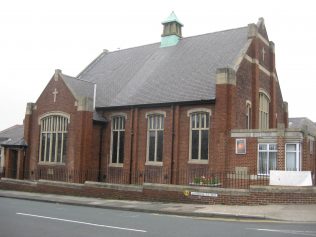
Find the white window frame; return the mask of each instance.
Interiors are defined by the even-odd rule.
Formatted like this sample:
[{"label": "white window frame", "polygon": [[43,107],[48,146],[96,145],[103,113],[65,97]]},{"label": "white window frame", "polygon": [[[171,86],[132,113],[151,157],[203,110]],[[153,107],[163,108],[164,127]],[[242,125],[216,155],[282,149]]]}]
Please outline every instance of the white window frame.
[{"label": "white window frame", "polygon": [[[68,127],[70,119],[69,115],[62,112],[57,112],[55,113],[48,113],[41,116],[39,120],[40,130],[40,136],[39,159],[39,163],[42,164],[61,164],[61,165],[65,164],[65,160],[64,155],[68,155],[64,153],[64,146],[67,146],[68,136]],[[59,151],[58,142],[59,142],[58,137],[61,133],[60,161],[57,161],[58,155],[58,149]],[[43,140],[43,134],[46,134],[45,144],[44,149],[44,154],[42,158]],[[53,135],[55,135],[55,147],[53,147]],[[49,145],[48,143],[47,134],[50,135]],[[52,156],[54,149],[54,157]],[[48,161],[46,156],[48,153]],[[66,141],[64,138],[66,134]],[[65,147],[65,148],[67,152],[67,147]]]},{"label": "white window frame", "polygon": [[[271,175],[270,174],[270,166],[269,168],[270,160],[270,153],[276,153],[276,165],[277,167],[278,157],[278,147],[277,143],[258,143],[258,153],[257,158],[258,156],[257,163],[258,164],[257,167],[258,175],[267,176]],[[267,154],[267,168],[266,166],[267,173],[260,173],[260,152],[266,152]],[[265,150],[260,150],[260,145],[267,145],[267,149]],[[270,150],[270,145],[275,145],[276,147],[276,149],[274,150]]]},{"label": "white window frame", "polygon": [[[126,115],[121,113],[117,113],[119,114],[113,114],[113,116],[111,116],[111,136],[110,153],[110,157],[109,161],[110,166],[118,167],[122,167],[124,163],[125,154],[125,150],[124,148],[123,157],[123,161],[124,162],[120,163],[120,152],[119,154],[120,148],[120,137],[124,131],[124,137],[125,135],[125,129],[126,119]],[[113,152],[113,136],[114,132],[118,132],[117,140],[116,157],[116,162],[113,162],[112,158]],[[124,138],[124,143],[123,145],[125,149],[125,136]]]},{"label": "white window frame", "polygon": [[[300,171],[301,169],[301,144],[299,143],[295,143],[291,142],[293,143],[286,143],[285,146],[285,170],[287,170],[287,154],[290,153],[295,153],[295,160],[296,166],[296,170],[291,170],[294,171]],[[287,146],[290,145],[295,145],[295,151],[287,151]]]},{"label": "white window frame", "polygon": [[270,96],[264,90],[260,89],[259,94],[259,129],[269,129],[269,113],[270,101]]},{"label": "white window frame", "polygon": [[[155,112],[150,112],[146,113],[147,123],[147,140],[146,159],[146,165],[155,165],[162,166],[163,162],[163,152],[164,148],[162,151],[162,161],[157,161],[157,157],[158,139],[158,132],[162,130],[163,134],[162,145],[164,142],[164,125],[165,121],[166,113],[162,111],[157,111]],[[150,132],[155,132],[154,159],[153,161],[149,161]],[[156,122],[156,127],[154,127],[154,122]]]},{"label": "white window frame", "polygon": [[[188,115],[190,118],[190,129],[189,134],[190,132],[189,139],[189,163],[195,163],[208,164],[209,158],[209,147],[210,137],[209,135],[211,119],[211,110],[202,108],[203,109],[193,109],[188,111]],[[206,160],[201,159],[201,143],[202,131],[204,131],[207,130],[208,132],[208,156]],[[192,159],[192,131],[195,130],[199,131],[199,135],[198,154],[198,159]],[[198,115],[199,117],[199,124],[201,125],[202,116],[203,115],[205,115],[205,119],[208,117],[208,128],[206,125],[206,120],[205,120],[204,127],[200,126],[199,128],[192,128],[192,116],[194,115]],[[197,123],[198,122],[195,122],[195,127]]]},{"label": "white window frame", "polygon": [[[244,138],[238,138],[237,140],[236,138],[235,150],[235,154],[246,154],[246,149],[247,151],[246,144],[246,139]],[[239,144],[243,144],[243,147],[244,145],[242,152],[238,146]]]}]

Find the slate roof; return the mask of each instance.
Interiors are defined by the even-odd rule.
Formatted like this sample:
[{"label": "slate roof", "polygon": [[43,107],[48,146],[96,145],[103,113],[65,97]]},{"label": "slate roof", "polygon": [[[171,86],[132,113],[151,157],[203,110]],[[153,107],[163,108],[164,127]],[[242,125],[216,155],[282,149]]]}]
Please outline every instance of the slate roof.
[{"label": "slate roof", "polygon": [[94,98],[94,87],[95,83],[75,78],[64,74],[60,74],[62,77],[64,81],[73,94],[77,99],[85,97]]},{"label": "slate roof", "polygon": [[[87,97],[94,99],[94,91],[95,83],[94,83],[73,77],[60,73],[60,75],[63,79],[67,86],[70,90],[76,99]],[[103,123],[107,122],[105,118],[101,116],[98,112],[94,110],[93,113],[93,120],[96,121]]]},{"label": "slate roof", "polygon": [[11,127],[2,131],[0,131],[0,146],[26,146],[26,144],[23,137],[24,137],[24,126],[22,125],[15,125]]},{"label": "slate roof", "polygon": [[305,117],[298,117],[296,118],[289,118],[289,127],[292,128],[296,128],[300,129],[305,130],[310,134],[316,136],[316,124],[312,121],[309,119]]},{"label": "slate roof", "polygon": [[216,80],[215,82],[216,68],[233,67],[236,60],[246,45],[247,39],[248,27],[235,29],[207,34],[192,37],[182,38],[178,44],[172,47],[160,48],[160,43],[151,44],[133,48],[111,52],[104,52],[95,60],[82,72],[78,76],[79,79],[97,84],[96,92],[96,107],[112,107],[134,105],[154,104],[208,100],[212,100],[216,97],[215,92]]}]

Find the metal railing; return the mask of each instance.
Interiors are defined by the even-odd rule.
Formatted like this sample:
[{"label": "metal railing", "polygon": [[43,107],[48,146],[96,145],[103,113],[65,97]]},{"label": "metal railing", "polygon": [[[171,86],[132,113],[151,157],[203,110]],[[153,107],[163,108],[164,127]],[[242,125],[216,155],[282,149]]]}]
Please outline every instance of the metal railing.
[{"label": "metal railing", "polygon": [[85,181],[91,181],[118,184],[128,184],[141,185],[145,183],[173,184],[224,188],[237,188],[246,189],[250,187],[250,185],[269,185],[269,177],[264,175],[258,175],[256,170],[244,172],[228,171],[211,171],[206,168],[192,168],[181,169],[176,172],[171,172],[171,170],[163,167],[146,166],[144,170],[131,173],[127,170],[122,168],[111,167],[106,170],[98,170],[92,169],[82,170],[68,169],[65,167],[49,167],[44,166],[33,170],[25,170],[22,173],[15,170],[10,170],[6,169],[1,173],[2,177],[21,179],[36,180],[43,179],[47,180],[68,182],[81,183]]}]

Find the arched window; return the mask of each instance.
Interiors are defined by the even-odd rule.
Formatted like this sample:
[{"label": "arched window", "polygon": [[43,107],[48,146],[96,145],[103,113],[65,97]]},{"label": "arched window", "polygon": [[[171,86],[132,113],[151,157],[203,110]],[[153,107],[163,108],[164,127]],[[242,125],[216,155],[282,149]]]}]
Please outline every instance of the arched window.
[{"label": "arched window", "polygon": [[259,129],[268,129],[269,127],[269,107],[270,99],[266,93],[262,92],[260,92],[259,95]]},{"label": "arched window", "polygon": [[58,164],[65,163],[66,159],[67,143],[68,133],[68,129],[69,117],[61,115],[50,115],[44,117],[40,119],[40,162],[47,163],[56,163]]}]

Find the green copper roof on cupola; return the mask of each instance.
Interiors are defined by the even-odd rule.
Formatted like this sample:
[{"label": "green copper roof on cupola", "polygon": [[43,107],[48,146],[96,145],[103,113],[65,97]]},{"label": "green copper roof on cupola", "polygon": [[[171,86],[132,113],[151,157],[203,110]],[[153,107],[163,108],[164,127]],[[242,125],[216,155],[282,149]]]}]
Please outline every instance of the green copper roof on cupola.
[{"label": "green copper roof on cupola", "polygon": [[174,12],[173,10],[172,12],[168,17],[168,18],[160,23],[165,24],[172,22],[176,22],[182,26],[184,25],[179,21],[179,20]]},{"label": "green copper roof on cupola", "polygon": [[161,48],[173,46],[178,44],[178,43],[182,37],[182,29],[181,29],[183,25],[178,19],[174,12],[172,12],[166,20],[162,22],[163,26],[163,31],[161,40],[161,44],[160,46]]}]

